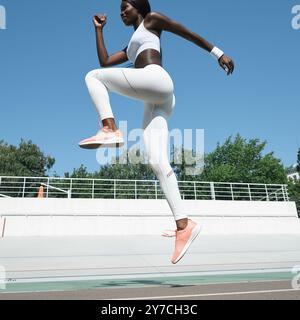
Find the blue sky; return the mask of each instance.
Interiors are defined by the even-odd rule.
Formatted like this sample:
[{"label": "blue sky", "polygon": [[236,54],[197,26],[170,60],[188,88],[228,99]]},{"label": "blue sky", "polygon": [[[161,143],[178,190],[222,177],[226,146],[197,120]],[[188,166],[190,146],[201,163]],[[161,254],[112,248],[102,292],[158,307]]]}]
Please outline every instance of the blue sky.
[{"label": "blue sky", "polygon": [[[195,45],[173,34],[163,32],[162,41],[165,67],[172,77],[175,85],[176,105],[175,112],[169,122],[169,129],[178,128],[205,129],[205,153],[215,149],[217,142],[223,142],[229,136],[239,133],[245,138],[256,138],[268,141],[267,152],[272,151],[287,166],[294,163],[300,142],[299,118],[300,31],[292,28],[292,7],[300,2],[281,0],[246,0],[194,0],[187,2],[172,0],[151,0],[152,10],[160,12],[179,22],[220,48],[235,61],[236,69],[233,77],[227,77],[210,55]],[[97,170],[96,152],[78,149],[78,141],[95,133],[98,128],[98,118],[86,88],[84,78],[89,71],[99,67],[96,51],[92,16],[96,13],[106,13],[109,19],[103,34],[108,52],[113,53],[125,47],[133,32],[133,28],[124,26],[119,16],[120,1],[78,0],[21,0],[0,0],[0,5],[6,6],[7,30],[0,30],[0,138],[11,144],[17,145],[21,138],[30,139],[46,153],[56,158],[54,171],[61,175],[83,164],[91,171]],[[111,93],[111,101],[116,121],[128,120],[128,130],[141,127],[143,112],[143,104]]]}]

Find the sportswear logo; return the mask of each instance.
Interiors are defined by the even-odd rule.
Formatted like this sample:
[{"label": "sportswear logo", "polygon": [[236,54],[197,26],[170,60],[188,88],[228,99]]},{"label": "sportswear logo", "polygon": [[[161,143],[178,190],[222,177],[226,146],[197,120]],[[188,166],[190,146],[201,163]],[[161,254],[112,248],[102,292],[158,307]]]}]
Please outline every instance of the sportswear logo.
[{"label": "sportswear logo", "polygon": [[174,172],[172,171],[170,171],[167,176],[168,179]]}]

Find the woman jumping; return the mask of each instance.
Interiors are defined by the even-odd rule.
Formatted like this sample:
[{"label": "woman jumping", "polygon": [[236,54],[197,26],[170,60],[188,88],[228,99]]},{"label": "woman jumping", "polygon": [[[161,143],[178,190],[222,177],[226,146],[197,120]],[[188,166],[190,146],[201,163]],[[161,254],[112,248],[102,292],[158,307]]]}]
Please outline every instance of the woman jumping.
[{"label": "woman jumping", "polygon": [[[189,219],[179,191],[177,179],[168,160],[168,120],[171,116],[175,105],[174,86],[171,78],[167,71],[162,67],[160,39],[162,31],[168,31],[180,36],[192,42],[215,57],[221,67],[230,75],[234,69],[234,62],[220,50],[195,33],[190,31],[179,23],[157,12],[152,12],[148,0],[122,0],[121,5],[121,18],[126,26],[133,26],[135,31],[127,47],[121,51],[109,56],[105,47],[103,36],[103,29],[107,20],[106,15],[96,15],[93,19],[96,31],[98,56],[102,69],[93,70],[86,75],[86,83],[91,97],[99,114],[103,127],[96,135],[80,142],[80,147],[87,149],[95,149],[101,147],[119,147],[124,145],[122,133],[116,126],[111,106],[108,92],[112,92],[144,102],[143,137],[146,152],[151,166],[158,179],[175,219],[177,227],[175,245],[175,251],[171,260],[174,265],[184,256],[192,242],[200,232],[201,226]],[[133,63],[134,68],[106,68],[124,63],[129,60]]]}]

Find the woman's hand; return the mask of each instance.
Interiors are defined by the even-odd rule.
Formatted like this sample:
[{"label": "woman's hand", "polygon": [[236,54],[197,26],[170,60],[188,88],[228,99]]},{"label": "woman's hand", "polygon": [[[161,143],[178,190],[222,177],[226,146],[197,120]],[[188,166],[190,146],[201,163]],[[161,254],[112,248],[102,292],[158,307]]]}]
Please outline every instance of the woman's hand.
[{"label": "woman's hand", "polygon": [[96,28],[104,29],[102,28],[105,26],[107,19],[107,18],[106,14],[98,14],[93,17],[93,22]]},{"label": "woman's hand", "polygon": [[227,72],[227,75],[232,74],[234,70],[234,63],[232,59],[225,55],[223,55],[219,60],[219,62],[218,60],[220,66]]}]

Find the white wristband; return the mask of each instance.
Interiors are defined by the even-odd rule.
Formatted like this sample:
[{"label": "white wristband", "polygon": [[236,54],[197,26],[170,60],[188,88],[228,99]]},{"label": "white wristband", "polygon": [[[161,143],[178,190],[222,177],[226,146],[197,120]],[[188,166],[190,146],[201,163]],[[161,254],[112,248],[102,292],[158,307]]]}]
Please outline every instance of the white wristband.
[{"label": "white wristband", "polygon": [[224,52],[218,48],[216,47],[214,47],[210,53],[216,60],[219,60],[224,54]]}]

